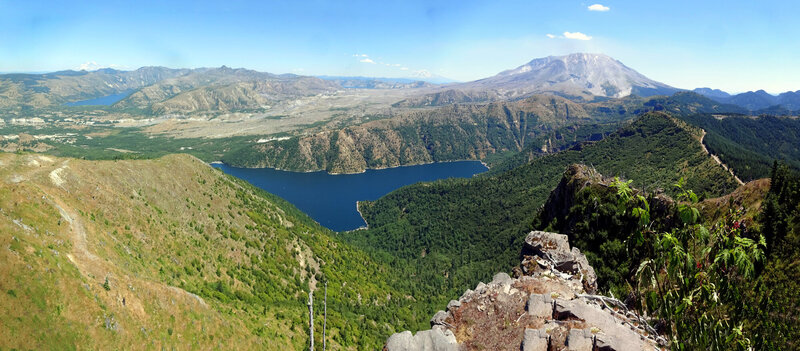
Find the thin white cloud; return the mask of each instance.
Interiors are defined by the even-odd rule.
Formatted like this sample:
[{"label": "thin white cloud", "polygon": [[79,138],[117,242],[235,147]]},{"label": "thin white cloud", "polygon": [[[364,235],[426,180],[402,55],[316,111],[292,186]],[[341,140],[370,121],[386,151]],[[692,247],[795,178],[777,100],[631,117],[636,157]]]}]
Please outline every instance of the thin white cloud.
[{"label": "thin white cloud", "polygon": [[374,60],[366,54],[353,54],[352,56],[358,59],[359,62],[363,63],[379,65],[389,67],[393,67],[405,71],[410,69],[401,64],[397,63],[384,62],[377,58]]},{"label": "thin white cloud", "polygon": [[546,34],[547,37],[551,39],[556,38],[556,36],[552,34],[548,34],[550,33]]},{"label": "thin white cloud", "polygon": [[565,32],[564,31],[563,36],[568,39],[581,40],[587,41],[592,39],[592,37],[580,32]]},{"label": "thin white cloud", "polygon": [[427,70],[423,69],[422,70],[418,70],[414,72],[414,76],[416,77],[425,78],[429,78],[433,76],[432,73]]},{"label": "thin white cloud", "polygon": [[77,70],[83,70],[90,71],[99,69],[101,67],[97,62],[93,61],[87,61],[79,66]]},{"label": "thin white cloud", "polygon": [[114,64],[108,65],[103,65],[99,64],[95,61],[87,61],[77,67],[77,70],[93,71],[104,68],[120,69],[121,70],[128,69],[128,66]]},{"label": "thin white cloud", "polygon": [[595,4],[588,6],[588,10],[591,11],[605,12],[610,10],[610,8],[601,4]]}]

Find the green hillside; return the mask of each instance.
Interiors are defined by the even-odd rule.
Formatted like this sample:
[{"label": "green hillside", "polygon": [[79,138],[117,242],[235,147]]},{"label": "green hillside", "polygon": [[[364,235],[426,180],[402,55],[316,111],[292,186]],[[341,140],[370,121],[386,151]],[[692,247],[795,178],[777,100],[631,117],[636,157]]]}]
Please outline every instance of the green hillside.
[{"label": "green hillside", "polygon": [[535,159],[530,163],[503,173],[469,179],[445,180],[402,188],[374,202],[362,202],[359,207],[369,226],[368,230],[343,233],[345,239],[398,267],[406,267],[407,274],[440,290],[462,291],[479,280],[488,280],[497,270],[508,270],[516,264],[522,239],[551,190],[556,186],[567,166],[577,163],[592,165],[604,175],[617,175],[633,180],[636,186],[650,190],[664,189],[669,193],[680,177],[685,178],[688,187],[699,193],[714,196],[725,194],[737,188],[733,178],[704,152],[699,142],[699,130],[661,113],[650,113],[599,142],[581,144],[569,150]]},{"label": "green hillside", "polygon": [[[393,267],[372,261],[365,253],[338,239],[285,201],[220,172],[191,156],[175,155],[147,161],[86,161],[29,154],[0,154],[0,283],[0,349],[64,349],[154,348],[301,349],[308,343],[308,312],[306,304],[310,284],[316,287],[316,320],[321,321],[323,281],[328,280],[328,341],[331,349],[377,349],[393,331],[426,326],[431,296],[413,294],[413,286]],[[322,325],[320,321],[315,335],[321,344]]]},{"label": "green hillside", "polygon": [[718,116],[703,114],[681,117],[687,122],[702,128],[707,132],[705,143],[710,151],[716,155],[736,173],[738,177],[745,181],[768,177],[774,160],[782,160],[788,165],[796,169],[800,169],[800,119],[793,117],[784,117],[762,116],[758,117],[740,116]]}]

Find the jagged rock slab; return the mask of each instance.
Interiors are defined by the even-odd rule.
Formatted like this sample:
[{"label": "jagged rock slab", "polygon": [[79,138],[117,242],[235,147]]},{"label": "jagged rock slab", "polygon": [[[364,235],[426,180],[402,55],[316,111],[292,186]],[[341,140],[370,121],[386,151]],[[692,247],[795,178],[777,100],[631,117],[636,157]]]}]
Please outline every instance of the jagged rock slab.
[{"label": "jagged rock slab", "polygon": [[414,335],[409,331],[395,334],[388,339],[384,350],[411,351],[457,351],[459,348],[455,337],[451,331],[441,328],[434,328],[430,330],[420,331]]},{"label": "jagged rock slab", "polygon": [[[412,335],[409,331],[392,335],[387,342],[385,350],[554,350],[656,350],[658,346],[654,339],[636,324],[631,316],[612,310],[593,295],[585,295],[587,284],[594,286],[593,270],[579,250],[570,248],[565,235],[543,232],[531,232],[526,239],[521,270],[527,272],[515,278],[500,272],[487,284],[480,282],[474,290],[468,290],[459,299],[448,302],[447,311],[438,311],[431,320],[432,329]],[[569,270],[562,272],[559,268]]]},{"label": "jagged rock slab", "polygon": [[579,276],[585,291],[592,293],[597,290],[597,278],[593,268],[589,264],[585,256],[576,248],[570,249],[567,235],[538,231],[532,231],[526,238],[522,253],[523,258],[521,266],[522,273],[531,274],[536,271],[554,271]]}]

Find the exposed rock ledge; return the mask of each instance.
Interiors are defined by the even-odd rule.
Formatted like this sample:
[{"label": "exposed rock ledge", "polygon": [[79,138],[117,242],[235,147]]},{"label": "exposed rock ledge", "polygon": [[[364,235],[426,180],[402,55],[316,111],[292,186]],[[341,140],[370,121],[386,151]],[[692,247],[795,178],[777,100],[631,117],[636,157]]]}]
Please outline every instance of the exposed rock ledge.
[{"label": "exposed rock ledge", "polygon": [[577,248],[570,249],[566,235],[535,231],[528,234],[522,253],[522,264],[513,271],[518,278],[511,278],[508,274],[498,273],[489,284],[479,283],[475,289],[466,291],[459,299],[448,303],[447,310],[437,312],[431,320],[431,329],[413,334],[409,331],[395,334],[388,339],[384,350],[394,351],[407,350],[522,350],[527,351],[564,350],[656,350],[665,344],[662,338],[648,332],[649,328],[637,315],[628,311],[616,300],[593,294],[596,289],[596,278],[593,269]]}]

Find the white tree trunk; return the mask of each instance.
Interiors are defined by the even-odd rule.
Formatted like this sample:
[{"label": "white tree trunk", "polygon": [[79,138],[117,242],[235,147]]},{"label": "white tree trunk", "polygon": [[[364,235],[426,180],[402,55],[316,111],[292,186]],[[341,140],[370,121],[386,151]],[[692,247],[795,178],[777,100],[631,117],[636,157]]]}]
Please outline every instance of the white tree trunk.
[{"label": "white tree trunk", "polygon": [[314,325],[313,316],[314,318],[313,311],[313,290],[310,289],[309,296],[309,303],[308,301],[310,320],[310,351],[314,351]]}]

